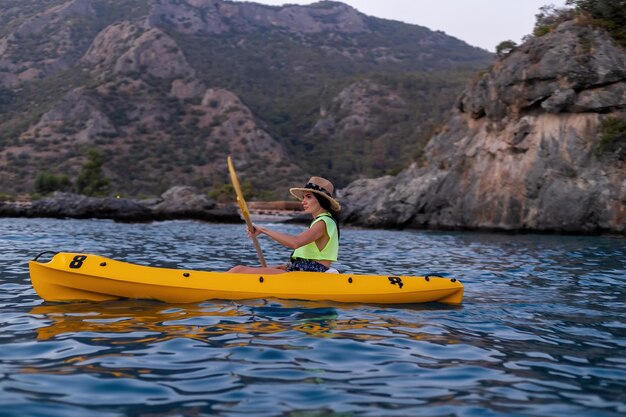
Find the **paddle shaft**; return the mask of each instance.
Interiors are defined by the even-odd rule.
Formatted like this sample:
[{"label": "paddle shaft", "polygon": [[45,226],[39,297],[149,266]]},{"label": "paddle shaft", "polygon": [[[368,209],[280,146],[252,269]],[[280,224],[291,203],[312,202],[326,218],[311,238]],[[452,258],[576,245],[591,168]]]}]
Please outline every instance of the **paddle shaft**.
[{"label": "paddle shaft", "polygon": [[[247,205],[245,201],[235,169],[231,157],[227,156],[227,162],[232,183],[237,196],[237,200],[240,210],[248,229],[250,232],[254,231],[254,227],[252,223]],[[256,237],[257,236],[252,236],[252,240],[260,262],[262,267],[266,267],[267,265],[260,246]]]},{"label": "paddle shaft", "polygon": [[[251,237],[261,265],[262,267],[266,267],[267,265],[265,260],[260,246],[256,237],[257,236],[253,236]],[[249,213],[245,213],[247,214],[243,216],[246,223],[247,227],[250,232],[253,232],[255,229],[253,225],[249,216]]]}]

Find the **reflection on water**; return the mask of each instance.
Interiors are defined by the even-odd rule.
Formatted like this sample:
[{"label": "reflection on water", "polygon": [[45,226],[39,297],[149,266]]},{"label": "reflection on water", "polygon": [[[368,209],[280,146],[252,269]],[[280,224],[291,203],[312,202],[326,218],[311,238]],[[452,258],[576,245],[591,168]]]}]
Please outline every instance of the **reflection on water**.
[{"label": "reflection on water", "polygon": [[[284,416],[533,415],[617,416],[626,414],[626,326],[623,318],[626,311],[626,239],[615,237],[546,236],[421,232],[371,231],[346,228],[342,235],[342,257],[339,269],[363,273],[458,276],[465,284],[464,304],[458,307],[433,304],[406,306],[384,306],[276,300],[218,301],[179,305],[129,300],[102,303],[44,304],[31,289],[25,262],[41,250],[77,250],[149,265],[220,271],[236,263],[255,264],[255,251],[244,235],[243,226],[180,222],[132,225],[101,221],[0,219],[0,416],[204,416],[225,415]],[[281,247],[260,239],[269,262],[280,262],[287,255]],[[275,225],[287,232],[297,231],[299,226]]]},{"label": "reflection on water", "polygon": [[[38,340],[69,339],[88,336],[91,342],[110,339],[123,339],[125,344],[131,343],[160,342],[181,337],[205,341],[214,339],[225,346],[233,342],[225,336],[233,334],[244,334],[248,337],[259,338],[271,337],[284,332],[295,332],[313,337],[347,338],[361,340],[376,340],[392,336],[422,339],[421,323],[408,322],[392,317],[372,321],[366,318],[340,319],[334,306],[323,307],[324,303],[286,300],[264,300],[242,301],[246,304],[225,303],[216,308],[213,304],[177,305],[135,300],[124,300],[115,302],[40,305],[31,309],[30,314],[43,325],[36,329]],[[436,335],[428,335],[429,340],[437,340]],[[441,339],[441,343],[454,343],[448,339]]]}]

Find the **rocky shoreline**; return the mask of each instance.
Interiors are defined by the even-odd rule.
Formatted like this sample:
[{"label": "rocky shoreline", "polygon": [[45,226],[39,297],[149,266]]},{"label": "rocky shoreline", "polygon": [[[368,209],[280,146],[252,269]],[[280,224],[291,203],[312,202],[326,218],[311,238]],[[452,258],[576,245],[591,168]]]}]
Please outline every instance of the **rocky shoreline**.
[{"label": "rocky shoreline", "polygon": [[[32,201],[0,201],[0,217],[29,218],[86,219],[106,219],[118,222],[136,223],[171,220],[195,220],[219,223],[243,223],[237,204],[231,203],[223,204],[215,201],[193,187],[183,186],[175,186],[159,197],[138,200],[129,198],[91,197],[71,193],[57,192],[47,197]],[[547,229],[479,227],[456,225],[416,225],[408,224],[403,226],[390,222],[383,224],[362,224],[352,218],[354,209],[349,208],[340,218],[342,224],[373,228],[403,229],[462,230],[486,231],[498,233],[531,233],[596,234],[612,233],[623,234],[624,230],[591,230],[587,228]],[[275,207],[271,209],[266,206],[272,202],[250,202],[249,207],[253,221],[265,221],[306,224],[310,223],[310,217],[296,211],[291,207]]]},{"label": "rocky shoreline", "polygon": [[[63,192],[56,192],[44,198],[31,201],[0,201],[0,217],[79,219],[108,219],[120,222],[145,222],[171,220],[197,220],[209,222],[232,223],[242,223],[242,218],[237,204],[233,203],[222,204],[217,202],[193,187],[176,185],[158,197],[146,199],[139,199],[104,197],[93,197]],[[249,202],[248,205],[253,221],[266,221],[292,223],[309,223],[310,217],[299,210],[300,202]]]},{"label": "rocky shoreline", "polygon": [[106,197],[99,198],[67,193],[57,192],[48,197],[38,200],[26,202],[0,202],[0,217],[24,217],[31,218],[42,217],[46,218],[107,219],[123,222],[142,222],[184,219],[214,222],[242,222],[238,209],[235,204],[220,204],[192,187],[178,186],[170,189],[159,197],[141,200]]}]

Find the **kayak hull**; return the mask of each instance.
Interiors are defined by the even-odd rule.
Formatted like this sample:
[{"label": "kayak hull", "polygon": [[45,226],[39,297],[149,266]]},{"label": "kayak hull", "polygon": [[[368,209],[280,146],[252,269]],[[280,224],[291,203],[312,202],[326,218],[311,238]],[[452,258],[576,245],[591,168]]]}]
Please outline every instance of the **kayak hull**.
[{"label": "kayak hull", "polygon": [[222,272],[183,270],[145,266],[109,259],[98,255],[58,252],[49,262],[44,263],[33,260],[29,262],[30,277],[35,291],[43,300],[58,302],[87,301],[103,301],[124,298],[157,300],[169,303],[190,303],[213,299],[238,300],[268,298],[331,301],[353,303],[374,303],[387,304],[441,302],[451,304],[461,304],[464,288],[458,280],[448,278],[317,273],[313,272],[291,272],[273,275],[255,274],[234,274]]}]

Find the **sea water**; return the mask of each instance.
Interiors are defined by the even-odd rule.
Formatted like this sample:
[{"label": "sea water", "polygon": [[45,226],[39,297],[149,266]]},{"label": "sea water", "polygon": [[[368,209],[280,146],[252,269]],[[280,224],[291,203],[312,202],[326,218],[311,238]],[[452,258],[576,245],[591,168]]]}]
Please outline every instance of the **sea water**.
[{"label": "sea water", "polygon": [[[463,305],[423,304],[390,306],[267,299],[239,301],[210,300],[190,305],[131,300],[97,303],[43,303],[31,286],[26,262],[44,250],[88,252],[146,265],[222,271],[236,264],[256,265],[256,253],[242,226],[183,221],[130,224],[96,220],[4,219],[0,219],[0,416],[10,416],[384,416],[626,416],[626,238],[617,236],[577,236],[342,229],[339,268],[342,272],[399,275],[437,275],[457,278],[466,286]],[[269,263],[284,263],[290,252],[263,236],[259,240]],[[269,226],[288,233],[297,233],[303,226],[274,224]]]}]

